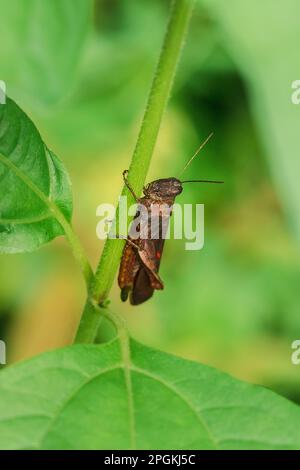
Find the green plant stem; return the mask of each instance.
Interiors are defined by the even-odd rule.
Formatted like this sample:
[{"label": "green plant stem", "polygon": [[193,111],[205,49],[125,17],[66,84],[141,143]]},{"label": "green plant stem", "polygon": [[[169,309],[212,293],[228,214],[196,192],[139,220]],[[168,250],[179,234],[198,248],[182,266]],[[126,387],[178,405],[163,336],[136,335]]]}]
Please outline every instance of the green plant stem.
[{"label": "green plant stem", "polygon": [[92,283],[94,276],[92,269],[86,254],[84,250],[80,240],[70,224],[63,215],[62,213],[59,214],[62,215],[61,219],[57,218],[57,219],[62,226],[65,232],[65,234],[71,248],[74,257],[84,277],[88,292],[90,291]]},{"label": "green plant stem", "polygon": [[[153,152],[162,118],[171,90],[181,50],[183,46],[189,21],[195,0],[173,0],[169,21],[160,56],[154,76],[145,112],[129,169],[128,179],[136,194],[140,194],[144,184]],[[108,297],[118,268],[124,245],[124,241],[119,239],[107,239],[96,272],[91,292],[92,297],[102,305]],[[93,342],[96,335],[99,319],[88,302],[84,311],[75,342]],[[128,206],[135,201],[125,186],[121,194],[128,197]],[[118,217],[118,208],[115,216]]]}]

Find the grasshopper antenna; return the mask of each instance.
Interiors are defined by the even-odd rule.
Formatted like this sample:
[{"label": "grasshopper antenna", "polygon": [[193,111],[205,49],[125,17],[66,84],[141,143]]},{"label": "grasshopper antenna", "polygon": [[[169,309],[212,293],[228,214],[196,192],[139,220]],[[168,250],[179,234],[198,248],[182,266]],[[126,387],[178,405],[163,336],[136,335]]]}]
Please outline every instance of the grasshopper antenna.
[{"label": "grasshopper antenna", "polygon": [[198,154],[203,148],[211,138],[213,136],[213,132],[211,132],[207,138],[205,140],[199,147],[194,154],[186,164],[179,176],[180,177]]},{"label": "grasshopper antenna", "polygon": [[181,181],[181,183],[206,183],[219,184],[223,184],[224,182],[224,181],[208,180],[187,180],[185,181]]}]

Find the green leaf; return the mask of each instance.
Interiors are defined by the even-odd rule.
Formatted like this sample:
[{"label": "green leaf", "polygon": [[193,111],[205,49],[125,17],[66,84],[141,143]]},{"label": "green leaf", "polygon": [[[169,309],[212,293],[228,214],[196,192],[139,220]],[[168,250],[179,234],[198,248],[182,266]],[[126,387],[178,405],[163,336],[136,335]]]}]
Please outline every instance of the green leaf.
[{"label": "green leaf", "polygon": [[31,360],[10,367],[0,373],[0,446],[5,449],[118,449],[138,448],[147,449],[230,449],[300,449],[300,410],[296,405],[261,387],[247,384],[234,379],[209,367],[174,357],[131,341],[129,354],[123,354],[118,340],[102,345],[78,345],[44,354]]},{"label": "green leaf", "polygon": [[64,233],[62,226],[57,220],[62,218],[71,219],[72,205],[71,185],[67,173],[59,159],[45,146],[37,129],[28,117],[11,99],[7,98],[6,104],[0,105],[0,253],[11,253],[33,251],[43,244]]},{"label": "green leaf", "polygon": [[1,22],[0,45],[1,67],[1,79],[6,80],[9,92],[19,97],[27,95],[30,103],[34,101],[43,105],[53,104],[68,93],[73,84],[83,44],[89,29],[91,9],[91,0],[53,0],[49,1],[39,0],[0,0]]}]

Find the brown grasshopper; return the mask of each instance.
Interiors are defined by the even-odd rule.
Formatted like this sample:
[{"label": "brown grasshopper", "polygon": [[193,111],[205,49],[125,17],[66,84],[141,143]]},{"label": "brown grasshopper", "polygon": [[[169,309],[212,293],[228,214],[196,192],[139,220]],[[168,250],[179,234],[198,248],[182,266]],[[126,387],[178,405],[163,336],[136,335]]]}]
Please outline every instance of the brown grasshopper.
[{"label": "brown grasshopper", "polygon": [[[183,190],[182,184],[191,182],[204,183],[223,183],[219,181],[195,180],[181,181],[174,177],[156,180],[148,184],[143,190],[144,195],[141,198],[137,197],[127,180],[127,169],[123,173],[124,182],[127,187],[133,196],[138,205],[136,214],[134,218],[135,224],[135,234],[131,228],[123,251],[118,278],[118,283],[121,290],[121,299],[125,302],[130,294],[130,304],[135,305],[140,304],[149,299],[153,294],[154,290],[161,290],[165,287],[158,273],[164,246],[165,239],[164,235],[167,228],[172,211],[172,208],[176,198]],[[184,168],[185,169],[213,134],[211,134],[196,152]],[[137,231],[140,237],[135,237]]]}]

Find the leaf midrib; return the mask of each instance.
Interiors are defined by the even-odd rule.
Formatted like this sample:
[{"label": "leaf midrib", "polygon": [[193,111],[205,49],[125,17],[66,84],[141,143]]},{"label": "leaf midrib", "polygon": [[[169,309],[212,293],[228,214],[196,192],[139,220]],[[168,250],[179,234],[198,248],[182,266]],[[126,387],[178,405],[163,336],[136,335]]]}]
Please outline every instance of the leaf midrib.
[{"label": "leaf midrib", "polygon": [[19,225],[23,224],[25,225],[43,221],[48,219],[49,218],[53,217],[53,215],[49,212],[45,212],[47,213],[42,214],[39,216],[27,217],[23,218],[11,219],[6,219],[0,218],[0,224],[6,225],[7,224]]},{"label": "leaf midrib", "polygon": [[[131,364],[129,368],[130,373],[135,372],[145,376],[159,383],[172,392],[191,410],[203,428],[204,428],[211,443],[215,449],[220,448],[215,437],[214,437],[205,420],[200,414],[199,412],[188,399],[181,392],[176,389],[172,383],[169,383],[158,376],[144,369],[135,366]],[[43,444],[50,433],[56,422],[59,418],[62,412],[72,400],[83,388],[94,380],[103,375],[116,370],[123,370],[125,374],[126,364],[118,364],[115,366],[104,369],[91,376],[77,387],[58,408],[54,413],[47,427],[39,441],[35,449],[39,449],[43,448]],[[129,406],[129,414],[134,411]],[[136,428],[131,430],[136,436]]]},{"label": "leaf midrib", "polygon": [[[53,216],[61,225],[65,231],[68,230],[69,224],[64,215],[56,204],[42,191],[38,188],[28,176],[13,163],[11,162],[9,158],[0,153],[0,162],[10,169],[35,195],[48,207],[49,211]],[[51,187],[51,178],[50,171],[48,166],[50,182],[50,189]]]}]

